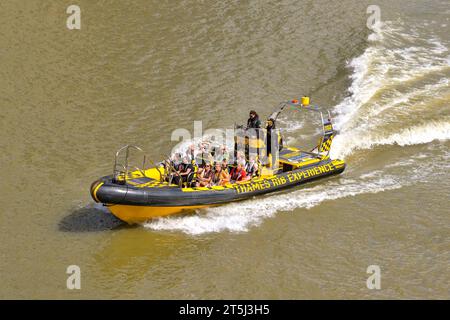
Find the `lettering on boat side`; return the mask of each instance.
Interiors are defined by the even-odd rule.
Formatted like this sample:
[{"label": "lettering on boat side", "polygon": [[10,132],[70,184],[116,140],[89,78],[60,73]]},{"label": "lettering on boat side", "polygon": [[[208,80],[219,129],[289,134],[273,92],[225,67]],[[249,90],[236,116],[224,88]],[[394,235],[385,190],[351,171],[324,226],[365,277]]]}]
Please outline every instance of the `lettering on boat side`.
[{"label": "lettering on boat side", "polygon": [[287,175],[261,181],[259,181],[243,184],[237,184],[232,186],[239,194],[242,193],[251,192],[259,190],[263,190],[284,185],[303,180],[326,173],[333,171],[334,169],[333,165],[329,164],[325,164],[317,167],[297,172],[288,173]]}]

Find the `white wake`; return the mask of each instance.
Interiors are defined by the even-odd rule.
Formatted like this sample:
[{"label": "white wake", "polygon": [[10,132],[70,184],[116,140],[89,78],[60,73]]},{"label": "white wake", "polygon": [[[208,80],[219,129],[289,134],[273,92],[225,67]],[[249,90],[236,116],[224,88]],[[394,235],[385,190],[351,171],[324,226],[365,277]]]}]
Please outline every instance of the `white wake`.
[{"label": "white wake", "polygon": [[[424,113],[428,116],[434,113],[433,106],[426,103],[441,96],[445,97],[449,95],[450,58],[447,47],[434,37],[429,40],[420,40],[416,30],[405,31],[402,26],[395,26],[391,23],[385,23],[370,36],[371,44],[362,55],[353,59],[348,65],[353,71],[350,77],[352,81],[348,91],[349,95],[334,108],[336,128],[340,131],[333,144],[331,154],[333,158],[344,158],[356,150],[363,149],[369,149],[378,145],[389,145],[394,144],[402,146],[406,145],[428,143],[434,140],[449,140],[450,113],[440,115],[425,123],[420,123]],[[403,43],[411,43],[414,45],[403,47],[398,46],[399,40]],[[411,124],[409,119],[418,119],[419,124]]]},{"label": "white wake", "polygon": [[333,200],[365,193],[377,193],[382,191],[400,188],[401,185],[394,176],[385,176],[374,179],[358,182],[354,180],[341,180],[338,184],[337,182],[329,183],[311,188],[298,190],[284,194],[274,194],[264,198],[259,197],[257,199],[234,203],[219,207],[202,210],[197,214],[188,216],[163,218],[146,223],[144,226],[154,230],[175,230],[184,232],[190,234],[199,234],[224,231],[241,232],[248,231],[248,227],[259,225],[263,220],[274,216],[277,211],[291,211],[297,208],[304,208],[309,209],[325,201]]}]

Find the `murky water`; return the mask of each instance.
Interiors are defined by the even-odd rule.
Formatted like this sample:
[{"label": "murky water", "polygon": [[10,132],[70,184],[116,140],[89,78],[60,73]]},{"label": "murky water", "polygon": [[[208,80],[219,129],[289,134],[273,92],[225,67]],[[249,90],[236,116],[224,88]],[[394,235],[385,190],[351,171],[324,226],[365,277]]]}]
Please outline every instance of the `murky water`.
[{"label": "murky water", "polygon": [[[450,51],[450,6],[448,1],[376,1],[381,9],[382,27],[373,31],[366,27],[368,1],[135,1],[131,2],[81,1],[82,30],[67,30],[65,1],[5,1],[0,2],[0,116],[1,220],[0,298],[9,298],[433,298],[449,298],[449,225]],[[164,219],[135,227],[126,227],[90,200],[89,185],[95,178],[111,173],[114,150],[128,143],[141,145],[157,161],[175,145],[169,143],[172,130],[181,127],[193,130],[193,120],[203,120],[204,128],[226,128],[245,121],[249,109],[255,109],[265,118],[280,101],[309,94],[315,103],[332,110],[341,134],[333,144],[333,156],[344,158],[349,165],[343,175],[272,195],[201,211],[191,215]],[[66,290],[66,267],[76,263],[82,271],[82,290]],[[283,119],[291,145],[301,143],[303,120],[295,118]],[[367,266],[380,265],[382,274],[381,290],[366,289]]]}]

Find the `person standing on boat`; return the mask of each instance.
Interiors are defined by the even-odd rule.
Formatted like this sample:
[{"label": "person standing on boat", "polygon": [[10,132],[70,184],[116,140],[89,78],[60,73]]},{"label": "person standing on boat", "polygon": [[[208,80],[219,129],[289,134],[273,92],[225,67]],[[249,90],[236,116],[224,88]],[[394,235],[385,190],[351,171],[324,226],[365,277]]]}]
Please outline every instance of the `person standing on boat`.
[{"label": "person standing on boat", "polygon": [[267,121],[266,130],[267,133],[266,138],[266,145],[267,157],[270,153],[271,154],[272,132],[274,129],[275,131],[275,123],[273,119],[271,118],[270,117]]},{"label": "person standing on boat", "polygon": [[259,117],[255,110],[251,110],[249,114],[249,118],[247,122],[247,129],[255,128],[260,128],[261,126],[261,122],[259,119]]},{"label": "person standing on boat", "polygon": [[281,136],[277,130],[276,132],[275,120],[271,118],[270,117],[267,121],[266,130],[266,151],[267,157],[272,157],[272,135],[275,135],[277,140],[275,140],[275,149],[277,146],[280,151],[283,145],[283,141]]},{"label": "person standing on boat", "polygon": [[[259,140],[261,127],[261,122],[258,115],[255,110],[251,110],[249,114],[249,118],[247,122],[247,130],[245,134],[245,142],[244,146],[245,158],[248,159],[251,152],[252,152],[251,149],[254,149],[254,144],[257,143],[257,145]],[[253,145],[252,147],[250,146]]]}]

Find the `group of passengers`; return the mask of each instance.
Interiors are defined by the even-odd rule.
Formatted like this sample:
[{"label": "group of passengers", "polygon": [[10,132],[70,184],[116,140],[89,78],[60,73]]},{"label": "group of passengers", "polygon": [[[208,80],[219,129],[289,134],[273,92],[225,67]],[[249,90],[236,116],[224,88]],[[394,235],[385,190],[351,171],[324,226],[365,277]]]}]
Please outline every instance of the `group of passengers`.
[{"label": "group of passengers", "polygon": [[228,154],[226,146],[222,146],[219,152],[212,154],[205,148],[200,148],[200,151],[196,154],[195,145],[190,145],[184,156],[180,153],[175,153],[171,160],[166,162],[166,166],[169,170],[168,180],[175,184],[185,183],[194,186],[199,187],[222,186],[231,183],[242,181],[250,180],[258,174],[258,165],[253,155],[247,162],[243,153],[238,151],[235,165],[228,163]]},{"label": "group of passengers", "polygon": [[[247,160],[243,151],[237,151],[237,157],[233,163],[229,163],[230,155],[226,145],[222,145],[220,148],[211,148],[208,142],[202,141],[196,149],[195,143],[190,145],[184,154],[179,153],[175,153],[172,158],[166,161],[164,165],[169,172],[167,180],[178,185],[181,182],[187,185],[199,187],[222,186],[231,183],[249,180],[258,175],[258,164],[254,156],[250,156]],[[261,127],[261,122],[257,113],[251,109],[247,123],[247,129]]]}]

